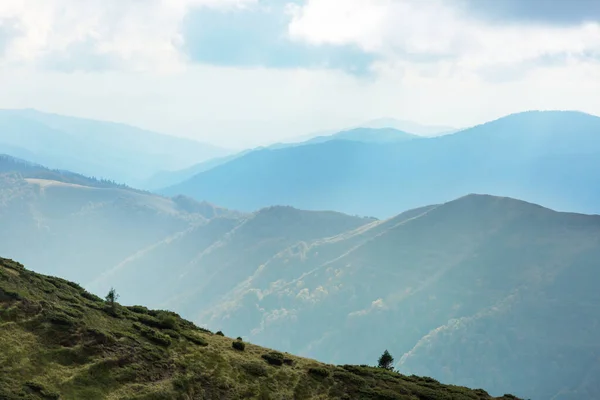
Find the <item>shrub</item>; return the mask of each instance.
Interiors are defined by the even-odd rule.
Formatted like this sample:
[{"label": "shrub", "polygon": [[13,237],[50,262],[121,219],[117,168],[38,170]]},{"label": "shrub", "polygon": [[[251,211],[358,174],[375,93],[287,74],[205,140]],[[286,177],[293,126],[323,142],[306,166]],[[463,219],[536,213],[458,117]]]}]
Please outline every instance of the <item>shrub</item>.
[{"label": "shrub", "polygon": [[80,295],[84,298],[94,302],[102,302],[102,299],[94,294],[93,294],[89,292],[84,290],[80,292]]},{"label": "shrub", "polygon": [[76,319],[60,311],[49,311],[46,316],[48,321],[54,324],[64,326],[75,326],[78,322]]},{"label": "shrub", "polygon": [[154,329],[145,326],[138,323],[134,323],[134,327],[141,332],[142,335],[151,341],[163,346],[171,346],[171,339],[169,336],[162,333]]},{"label": "shrub", "polygon": [[232,342],[232,348],[236,350],[243,351],[245,350],[245,343],[242,341],[237,340]]},{"label": "shrub", "polygon": [[188,340],[197,345],[204,346],[208,346],[208,342],[202,337],[201,336],[194,333],[187,333],[187,332],[182,335]]},{"label": "shrub", "polygon": [[217,335],[221,336],[225,336],[223,332],[221,331],[217,331],[216,334]]},{"label": "shrub", "polygon": [[171,329],[167,329],[163,332],[169,336],[174,339],[179,339],[180,337],[180,333],[175,330]]},{"label": "shrub", "polygon": [[329,376],[330,374],[329,370],[323,367],[310,367],[308,371],[309,373],[318,377],[325,378]]},{"label": "shrub", "polygon": [[16,300],[20,300],[21,299],[21,295],[17,292],[8,290],[4,290],[0,287],[0,301]]},{"label": "shrub", "polygon": [[243,341],[242,337],[237,337],[237,339],[235,340],[242,341]]},{"label": "shrub", "polygon": [[283,365],[284,361],[284,356],[282,353],[276,352],[269,352],[271,353],[263,354],[261,357],[265,360],[271,365],[279,366]]},{"label": "shrub", "polygon": [[294,360],[290,358],[284,358],[283,362],[285,365],[292,366],[294,365]]},{"label": "shrub", "polygon": [[29,381],[25,383],[25,387],[26,387],[32,392],[37,393],[43,397],[45,399],[53,400],[61,398],[60,397],[60,395],[47,389],[41,384],[37,382],[31,381]]},{"label": "shrub", "polygon": [[257,362],[248,362],[243,364],[242,363],[242,368],[248,373],[255,376],[266,376],[267,374],[267,369],[265,365],[261,363]]},{"label": "shrub", "polygon": [[164,314],[159,317],[159,321],[161,325],[160,328],[167,329],[172,329],[172,330],[176,329],[177,325],[177,319],[172,315]]},{"label": "shrub", "polygon": [[138,305],[133,305],[135,306],[131,306],[127,307],[129,310],[135,313],[140,314],[148,314],[148,308]]}]

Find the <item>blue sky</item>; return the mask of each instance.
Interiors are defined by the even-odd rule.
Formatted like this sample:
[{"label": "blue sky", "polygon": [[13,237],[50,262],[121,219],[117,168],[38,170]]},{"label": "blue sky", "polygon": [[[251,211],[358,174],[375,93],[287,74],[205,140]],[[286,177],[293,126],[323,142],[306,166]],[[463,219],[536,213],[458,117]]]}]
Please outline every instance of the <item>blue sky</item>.
[{"label": "blue sky", "polygon": [[334,129],[385,116],[438,125],[466,126],[525,109],[576,109],[600,115],[600,2],[593,0],[263,0],[1,0],[0,13],[0,108],[30,107],[53,112],[125,122],[151,129],[234,147],[252,146],[320,130]]}]

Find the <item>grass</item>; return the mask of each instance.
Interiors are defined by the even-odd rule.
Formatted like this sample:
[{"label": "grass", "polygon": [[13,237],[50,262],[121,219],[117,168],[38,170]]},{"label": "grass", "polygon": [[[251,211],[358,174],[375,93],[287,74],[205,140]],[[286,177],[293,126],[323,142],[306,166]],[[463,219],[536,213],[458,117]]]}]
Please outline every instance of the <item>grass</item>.
[{"label": "grass", "polygon": [[117,305],[115,312],[100,299],[73,283],[57,278],[39,275],[10,260],[0,259],[0,387],[0,399],[128,399],[149,400],[172,399],[339,399],[440,400],[482,400],[491,398],[485,391],[441,384],[432,379],[408,376],[367,366],[334,366],[277,352],[237,340],[233,343],[242,343],[244,348],[232,346],[232,339],[200,328],[169,311],[148,309],[142,306],[124,307]]}]

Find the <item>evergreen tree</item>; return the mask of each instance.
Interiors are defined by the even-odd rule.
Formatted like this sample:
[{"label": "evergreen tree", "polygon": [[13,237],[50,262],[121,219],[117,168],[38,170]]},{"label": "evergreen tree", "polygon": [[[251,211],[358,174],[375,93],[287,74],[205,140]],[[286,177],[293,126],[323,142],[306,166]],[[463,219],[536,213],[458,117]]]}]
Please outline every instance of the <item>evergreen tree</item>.
[{"label": "evergreen tree", "polygon": [[383,354],[380,357],[378,361],[378,367],[381,368],[389,370],[393,370],[394,369],[393,364],[394,366],[394,359],[390,353],[386,349]]},{"label": "evergreen tree", "polygon": [[105,298],[109,305],[113,314],[116,314],[116,302],[119,297],[114,288],[111,288],[106,297]]}]

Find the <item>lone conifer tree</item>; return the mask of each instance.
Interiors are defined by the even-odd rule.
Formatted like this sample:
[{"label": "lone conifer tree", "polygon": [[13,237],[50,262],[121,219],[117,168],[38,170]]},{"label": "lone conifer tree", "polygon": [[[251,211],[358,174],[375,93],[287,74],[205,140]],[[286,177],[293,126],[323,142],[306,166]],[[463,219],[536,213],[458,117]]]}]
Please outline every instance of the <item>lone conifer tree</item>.
[{"label": "lone conifer tree", "polygon": [[380,357],[378,361],[378,367],[381,368],[389,370],[393,370],[393,367],[394,359],[390,353],[386,349],[383,354]]},{"label": "lone conifer tree", "polygon": [[109,305],[113,314],[116,314],[116,302],[119,297],[114,288],[111,288],[106,297],[107,298],[105,298]]}]

